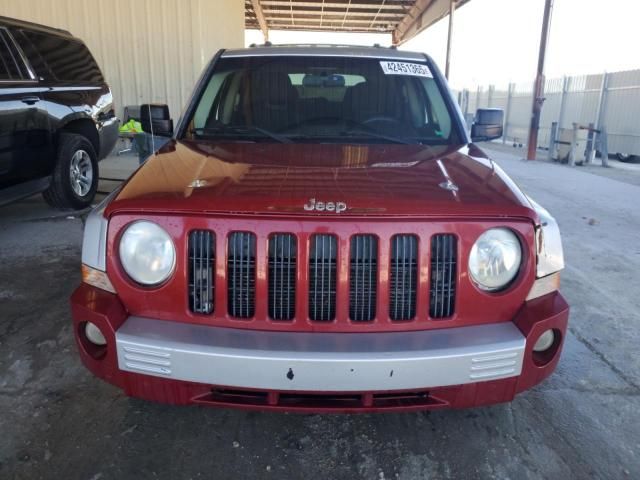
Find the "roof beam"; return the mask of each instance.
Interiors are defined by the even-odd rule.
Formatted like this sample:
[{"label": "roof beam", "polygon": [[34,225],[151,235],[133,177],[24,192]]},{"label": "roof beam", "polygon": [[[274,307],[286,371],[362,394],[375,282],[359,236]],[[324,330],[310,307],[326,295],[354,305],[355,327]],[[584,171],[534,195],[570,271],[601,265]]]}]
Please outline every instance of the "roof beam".
[{"label": "roof beam", "polygon": [[417,0],[414,5],[399,23],[394,31],[392,35],[393,39],[393,44],[398,44],[402,43],[408,39],[407,32],[418,23],[416,30],[421,29],[422,15],[438,0]]},{"label": "roof beam", "polygon": [[453,34],[455,6],[455,0],[450,0],[449,24],[448,27],[448,36],[446,54],[445,73],[445,77],[449,80],[451,54]]},{"label": "roof beam", "polygon": [[[330,10],[324,9],[324,16],[338,16],[345,17],[345,12],[348,17],[365,17],[369,18],[375,15],[374,11],[368,12],[357,12],[342,10],[344,11],[334,10]],[[315,16],[320,16],[323,12],[320,10],[294,10],[294,15]],[[263,5],[263,11],[265,16],[268,17],[272,15],[289,14],[289,12],[278,9],[265,8]],[[403,18],[405,14],[404,13],[388,12],[384,12],[379,15],[387,18],[391,17],[396,19]]]},{"label": "roof beam", "polygon": [[[398,45],[405,42],[418,34],[439,20],[443,18],[449,13],[451,6],[450,0],[416,0],[414,5],[399,23],[393,32],[393,44]],[[455,0],[454,8],[459,8],[470,0]]]},{"label": "roof beam", "polygon": [[407,41],[450,13],[453,7],[459,8],[470,0],[245,0],[247,28],[259,28],[267,41],[269,29],[297,29],[323,31],[349,30],[362,32],[393,33],[393,43],[397,45]]},{"label": "roof beam", "polygon": [[[323,25],[322,30],[323,32],[330,31],[341,31],[355,33],[388,33],[387,28],[373,27],[372,28],[362,25],[346,26],[336,25],[338,26],[330,25]],[[281,24],[272,24],[271,27],[274,30],[287,30],[310,31],[318,32],[318,25],[301,24],[293,25],[290,23],[283,23]]]},{"label": "roof beam", "polygon": [[[344,23],[347,24],[363,24],[368,25],[379,24],[386,25],[393,24],[393,22],[388,20],[371,18],[363,19],[350,19],[344,20],[341,18],[323,18],[322,20],[319,18],[306,18],[295,16],[294,19],[294,24],[300,23],[313,24],[320,28],[324,27],[325,24],[331,24],[335,23],[340,24]],[[277,21],[291,23],[286,17],[279,17],[267,16],[266,19],[271,26]]]},{"label": "roof beam", "polygon": [[[327,2],[323,6],[327,8],[348,9],[369,9],[375,11],[379,9],[386,10],[394,10],[402,12],[406,12],[408,9],[408,5],[412,2],[398,3],[393,3],[380,5],[380,3],[351,3],[351,6],[347,3],[339,3]],[[295,0],[291,2],[288,0],[261,0],[260,3],[265,7],[290,7],[292,2],[294,7],[314,7],[318,8],[322,7],[322,3],[299,1]]]},{"label": "roof beam", "polygon": [[260,28],[264,37],[264,41],[267,42],[268,40],[268,33],[269,33],[267,24],[262,7],[259,0],[251,0],[252,7]]}]

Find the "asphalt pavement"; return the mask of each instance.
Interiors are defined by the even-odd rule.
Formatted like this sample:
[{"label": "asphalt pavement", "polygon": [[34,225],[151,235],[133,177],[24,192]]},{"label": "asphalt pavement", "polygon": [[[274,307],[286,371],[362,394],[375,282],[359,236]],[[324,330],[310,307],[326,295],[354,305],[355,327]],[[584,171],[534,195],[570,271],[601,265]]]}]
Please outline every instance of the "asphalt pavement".
[{"label": "asphalt pavement", "polygon": [[640,479],[640,273],[640,171],[632,168],[621,172],[521,161],[517,151],[499,147],[491,154],[524,190],[555,215],[562,229],[567,266],[562,279],[562,290],[571,306],[570,330],[559,367],[550,379],[507,404],[469,410],[367,415],[312,415],[248,412],[200,407],[172,407],[127,398],[117,389],[93,377],[81,364],[73,343],[68,298],[80,280],[80,253],[83,215],[50,210],[38,196],[0,209],[0,479],[236,479],[254,478],[303,479],[472,479],[477,478],[522,479]]}]

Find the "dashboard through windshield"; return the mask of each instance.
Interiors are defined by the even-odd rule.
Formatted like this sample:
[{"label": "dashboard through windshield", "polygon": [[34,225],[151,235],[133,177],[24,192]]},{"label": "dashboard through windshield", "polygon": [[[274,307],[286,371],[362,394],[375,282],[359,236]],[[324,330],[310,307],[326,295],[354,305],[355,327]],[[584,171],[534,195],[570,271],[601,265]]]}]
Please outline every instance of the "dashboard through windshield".
[{"label": "dashboard through windshield", "polygon": [[252,56],[220,58],[201,94],[187,128],[186,137],[193,139],[209,139],[221,141],[299,143],[388,143],[441,145],[457,142],[457,134],[452,115],[428,64],[412,61],[398,61],[374,58],[314,56]]}]

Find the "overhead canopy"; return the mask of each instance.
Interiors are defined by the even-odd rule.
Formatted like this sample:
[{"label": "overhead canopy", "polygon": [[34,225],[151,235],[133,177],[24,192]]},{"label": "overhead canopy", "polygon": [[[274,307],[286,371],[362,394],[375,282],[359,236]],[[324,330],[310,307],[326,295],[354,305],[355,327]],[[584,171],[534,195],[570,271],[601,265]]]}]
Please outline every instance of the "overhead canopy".
[{"label": "overhead canopy", "polygon": [[[450,10],[451,0],[245,0],[245,24],[247,29],[260,29],[267,39],[269,30],[297,30],[377,33],[391,33],[395,45],[405,42],[447,15]],[[455,0],[455,6],[458,8],[471,0]]]}]

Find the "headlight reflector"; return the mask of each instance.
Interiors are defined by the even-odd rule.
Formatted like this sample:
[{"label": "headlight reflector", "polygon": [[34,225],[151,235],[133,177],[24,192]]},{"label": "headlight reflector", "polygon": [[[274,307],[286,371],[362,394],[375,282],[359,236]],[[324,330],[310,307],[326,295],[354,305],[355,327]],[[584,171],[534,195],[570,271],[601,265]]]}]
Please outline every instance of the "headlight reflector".
[{"label": "headlight reflector", "polygon": [[489,291],[496,291],[505,287],[514,279],[518,272],[521,264],[522,254],[520,243],[516,235],[510,230],[506,228],[492,228],[483,233],[474,244],[470,253],[469,262],[469,272],[473,280],[481,289]]},{"label": "headlight reflector", "polygon": [[168,279],[174,270],[176,255],[174,244],[167,232],[158,225],[152,222],[143,220],[134,222],[127,226],[120,240],[119,249],[120,262],[128,275],[135,281],[143,285],[157,285]]}]

